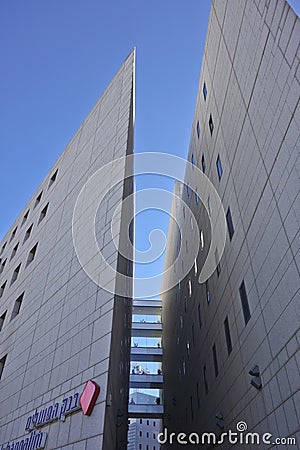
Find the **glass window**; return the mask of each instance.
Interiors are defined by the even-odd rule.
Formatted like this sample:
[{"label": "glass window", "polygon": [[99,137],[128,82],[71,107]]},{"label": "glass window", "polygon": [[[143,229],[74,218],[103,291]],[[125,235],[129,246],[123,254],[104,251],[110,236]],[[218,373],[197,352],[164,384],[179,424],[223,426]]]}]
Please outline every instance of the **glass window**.
[{"label": "glass window", "polygon": [[4,323],[6,315],[6,311],[1,315],[0,320],[0,331],[2,330]]},{"label": "glass window", "polygon": [[212,120],[212,116],[210,113],[209,122],[209,128],[211,136],[212,136],[214,128],[213,119]]},{"label": "glass window", "polygon": [[13,319],[19,314],[23,299],[24,295],[24,291],[17,299],[15,302],[11,317],[11,321]]},{"label": "glass window", "polygon": [[215,343],[213,346],[212,352],[213,350],[213,359],[214,365],[215,377],[217,377],[219,372],[217,356],[216,347]]},{"label": "glass window", "polygon": [[228,355],[231,353],[232,349],[232,343],[231,338],[229,325],[228,318],[227,316],[224,322],[224,327],[226,340]]},{"label": "glass window", "polygon": [[207,95],[207,89],[206,84],[204,81],[203,90],[203,96],[205,101],[206,101]]},{"label": "glass window", "polygon": [[6,354],[5,356],[3,356],[0,360],[0,381],[3,373],[3,372],[7,356]]},{"label": "glass window", "polygon": [[226,214],[226,219],[228,230],[230,241],[231,241],[234,234],[234,228],[232,220],[231,212],[229,207]]},{"label": "glass window", "polygon": [[243,280],[239,289],[240,296],[242,305],[243,313],[244,317],[245,325],[249,322],[251,315],[249,306],[248,299],[245,286],[244,280]]},{"label": "glass window", "polygon": [[204,174],[206,169],[205,157],[203,153],[201,162],[202,166],[202,170]]},{"label": "glass window", "polygon": [[220,157],[218,154],[217,160],[216,162],[218,175],[219,181],[221,180],[223,172],[222,166],[220,158]]},{"label": "glass window", "polygon": [[197,135],[199,140],[200,139],[200,135],[201,131],[200,128],[200,124],[198,120],[197,122],[197,127],[196,125],[197,131]]}]

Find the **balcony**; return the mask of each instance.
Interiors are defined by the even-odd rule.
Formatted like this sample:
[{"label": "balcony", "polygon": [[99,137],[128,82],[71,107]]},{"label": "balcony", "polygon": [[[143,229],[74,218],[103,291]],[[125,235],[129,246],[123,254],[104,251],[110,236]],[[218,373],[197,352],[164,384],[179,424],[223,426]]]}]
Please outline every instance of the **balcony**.
[{"label": "balcony", "polygon": [[132,347],[131,350],[131,361],[148,362],[161,362],[162,360],[163,353],[163,349],[159,347]]},{"label": "balcony", "polygon": [[162,301],[160,300],[134,300],[132,306],[132,314],[135,315],[161,315],[162,313]]},{"label": "balcony", "polygon": [[163,379],[163,375],[151,374],[131,374],[130,377],[130,388],[136,388],[155,389],[162,389]]},{"label": "balcony", "polygon": [[133,322],[132,325],[132,337],[161,337],[162,333],[162,323],[137,322]]},{"label": "balcony", "polygon": [[163,405],[149,404],[130,404],[128,405],[128,409],[129,417],[132,418],[163,418]]}]

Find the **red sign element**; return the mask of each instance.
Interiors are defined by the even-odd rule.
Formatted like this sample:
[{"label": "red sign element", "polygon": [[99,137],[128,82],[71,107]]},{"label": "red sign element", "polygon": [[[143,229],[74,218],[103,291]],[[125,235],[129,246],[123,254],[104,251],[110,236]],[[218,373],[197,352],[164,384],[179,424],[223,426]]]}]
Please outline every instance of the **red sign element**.
[{"label": "red sign element", "polygon": [[86,383],[86,384],[80,398],[80,402],[82,409],[84,415],[91,415],[93,409],[97,399],[100,392],[100,387],[94,382],[90,380]]}]

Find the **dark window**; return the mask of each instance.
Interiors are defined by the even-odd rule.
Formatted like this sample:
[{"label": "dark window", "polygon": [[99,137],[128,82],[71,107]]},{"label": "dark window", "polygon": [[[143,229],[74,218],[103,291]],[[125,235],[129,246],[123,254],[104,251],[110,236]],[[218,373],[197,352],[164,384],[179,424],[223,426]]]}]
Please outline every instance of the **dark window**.
[{"label": "dark window", "polygon": [[24,240],[23,242],[25,242],[30,236],[33,226],[33,223],[27,230],[25,233]]},{"label": "dark window", "polygon": [[45,217],[46,216],[49,204],[49,202],[42,210],[40,214],[39,220],[38,223],[40,223]]},{"label": "dark window", "polygon": [[12,277],[11,281],[11,285],[15,282],[18,277],[20,271],[21,263],[20,263],[14,271]]},{"label": "dark window", "polygon": [[13,249],[12,252],[10,260],[12,260],[14,257],[17,251],[19,244],[18,242]]},{"label": "dark window", "polygon": [[205,393],[207,396],[208,392],[208,387],[207,376],[207,372],[206,365],[204,365],[203,370],[203,375],[204,383]]},{"label": "dark window", "polygon": [[15,302],[11,317],[11,321],[12,320],[19,314],[23,299],[24,295],[24,291],[17,299]]},{"label": "dark window", "polygon": [[198,304],[198,314],[199,326],[201,329],[202,325],[201,314],[200,308],[200,304]]},{"label": "dark window", "polygon": [[216,266],[217,275],[219,278],[219,276],[221,272],[221,264],[220,264],[218,251],[216,248],[215,254],[215,258]]},{"label": "dark window", "polygon": [[142,437],[142,431],[139,432],[140,437]]},{"label": "dark window", "polygon": [[29,214],[29,210],[28,210],[23,217],[22,221],[21,226],[27,221]]},{"label": "dark window", "polygon": [[192,165],[194,165],[194,156],[192,153],[191,160]]},{"label": "dark window", "polygon": [[212,136],[214,128],[213,119],[212,120],[212,116],[210,113],[209,122],[209,128],[211,136]]},{"label": "dark window", "polygon": [[36,254],[38,243],[35,244],[35,245],[30,251],[28,255],[27,261],[26,264],[26,268],[34,259]]},{"label": "dark window", "polygon": [[153,439],[156,439],[156,435],[157,434],[153,433]]},{"label": "dark window", "polygon": [[153,424],[154,428],[156,426],[156,422],[154,420]]},{"label": "dark window", "polygon": [[140,424],[142,424],[142,419],[140,419]]},{"label": "dark window", "polygon": [[17,231],[17,227],[13,230],[10,240],[10,243],[14,238],[15,236]]},{"label": "dark window", "polygon": [[205,158],[203,153],[201,161],[202,166],[202,170],[204,174],[205,173],[206,167]]},{"label": "dark window", "polygon": [[7,243],[5,242],[2,246],[1,251],[1,255],[5,249]]},{"label": "dark window", "polygon": [[214,369],[215,373],[215,377],[217,377],[219,372],[217,356],[216,347],[216,345],[214,344],[212,349],[213,355]]},{"label": "dark window", "polygon": [[234,228],[232,220],[231,212],[229,207],[226,214],[226,219],[228,230],[230,240],[231,242],[234,232]]},{"label": "dark window", "polygon": [[142,444],[139,444],[139,450],[143,449],[142,448]]},{"label": "dark window", "polygon": [[226,340],[228,355],[231,353],[232,349],[232,343],[231,338],[229,325],[228,318],[227,316],[224,322],[224,327]]},{"label": "dark window", "polygon": [[149,432],[147,432],[146,435],[147,438],[149,438]]},{"label": "dark window", "polygon": [[57,169],[50,178],[48,188],[49,189],[55,181],[58,173],[58,169]]},{"label": "dark window", "polygon": [[245,324],[246,325],[250,319],[251,315],[248,300],[245,285],[243,280],[239,289],[240,296],[241,300]]},{"label": "dark window", "polygon": [[3,356],[0,360],[0,381],[3,373],[3,372],[7,356],[6,354],[5,356]]},{"label": "dark window", "polygon": [[34,207],[36,207],[40,202],[42,198],[43,191],[42,190],[38,196],[37,196]]},{"label": "dark window", "polygon": [[199,121],[197,121],[197,128],[196,126],[197,130],[197,132],[198,140],[200,137],[200,132],[201,134],[200,125]]},{"label": "dark window", "polygon": [[207,89],[205,81],[203,87],[203,93],[204,99],[206,102],[207,94]]},{"label": "dark window", "polygon": [[210,292],[209,290],[208,281],[206,281],[205,284],[206,289],[206,293],[207,303],[209,304],[211,300]]},{"label": "dark window", "polygon": [[0,298],[3,296],[7,281],[6,280],[0,288]]},{"label": "dark window", "polygon": [[149,420],[147,420],[147,426],[149,426]]},{"label": "dark window", "polygon": [[2,263],[1,261],[0,270],[0,275],[3,271],[7,260],[5,259]]},{"label": "dark window", "polygon": [[0,317],[0,331],[2,330],[4,323],[6,315],[6,310]]},{"label": "dark window", "polygon": [[220,158],[220,157],[218,154],[217,160],[216,162],[218,175],[219,181],[221,180],[223,172],[222,166]]}]

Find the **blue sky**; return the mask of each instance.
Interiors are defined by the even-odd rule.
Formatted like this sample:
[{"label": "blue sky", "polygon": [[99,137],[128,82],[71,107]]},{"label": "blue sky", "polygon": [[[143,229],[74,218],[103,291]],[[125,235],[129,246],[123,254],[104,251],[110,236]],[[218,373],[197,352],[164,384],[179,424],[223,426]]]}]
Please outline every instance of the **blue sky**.
[{"label": "blue sky", "polygon": [[[138,0],[118,1],[80,0],[54,0],[47,2],[29,0],[25,2],[0,2],[0,46],[2,58],[2,68],[0,72],[1,94],[1,120],[0,147],[1,151],[0,204],[0,239],[4,235],[49,170],[110,80],[134,46],[137,47],[135,152],[160,151],[186,156],[190,136],[192,120],[210,7],[210,0],[170,0],[145,2]],[[140,249],[147,249],[148,235],[152,227],[167,231],[168,219],[167,214],[150,212],[137,219],[137,244]],[[137,267],[137,275],[152,272],[162,266],[162,259],[151,268]],[[155,179],[137,179],[138,189],[156,185]]]}]

